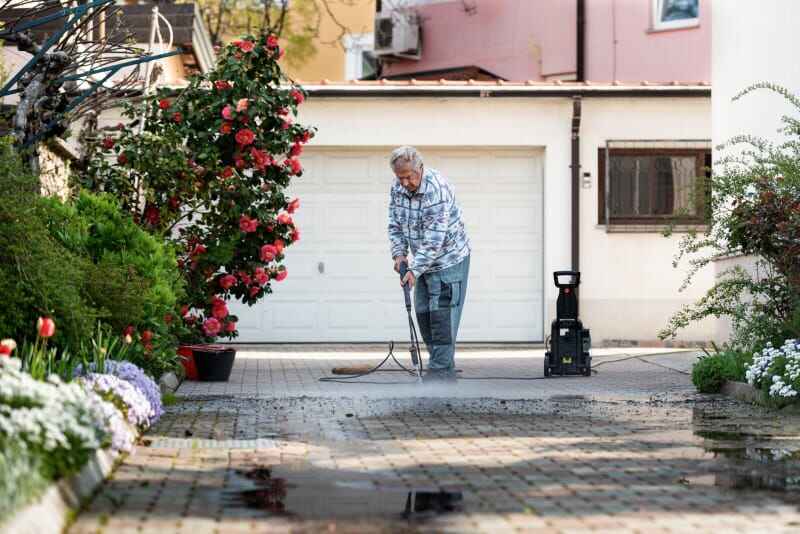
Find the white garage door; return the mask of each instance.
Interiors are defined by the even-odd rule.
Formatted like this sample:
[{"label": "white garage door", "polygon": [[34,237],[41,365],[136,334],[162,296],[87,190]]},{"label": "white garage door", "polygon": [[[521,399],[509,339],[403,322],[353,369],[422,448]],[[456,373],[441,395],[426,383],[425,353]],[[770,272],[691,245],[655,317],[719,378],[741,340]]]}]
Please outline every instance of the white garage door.
[{"label": "white garage door", "polygon": [[[389,187],[393,176],[386,162],[390,148],[350,149],[308,149],[303,159],[306,172],[292,187],[292,194],[301,198],[301,208],[294,218],[302,232],[301,242],[287,249],[288,279],[273,285],[274,293],[252,308],[236,305],[242,342],[349,342],[405,340],[409,337],[402,294],[389,254],[386,225]],[[542,150],[470,149],[421,149],[426,164],[439,170],[454,185],[472,244],[471,270],[459,341],[543,341],[543,201]]]}]

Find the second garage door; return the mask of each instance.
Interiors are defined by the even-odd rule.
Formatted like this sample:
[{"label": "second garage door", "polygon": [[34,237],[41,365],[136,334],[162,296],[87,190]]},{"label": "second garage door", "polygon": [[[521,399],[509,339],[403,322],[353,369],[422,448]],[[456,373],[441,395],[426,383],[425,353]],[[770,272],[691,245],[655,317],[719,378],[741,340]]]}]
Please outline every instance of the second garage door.
[{"label": "second garage door", "polygon": [[[393,176],[387,164],[390,147],[354,150],[309,148],[303,158],[306,173],[294,183],[290,192],[301,199],[301,208],[294,218],[302,233],[302,240],[287,250],[288,279],[273,285],[275,292],[251,308],[234,304],[231,310],[238,314],[241,342],[349,342],[406,340],[408,336],[402,293],[390,259],[386,227],[388,192]],[[471,270],[459,341],[543,341],[543,151],[532,149],[421,149],[426,165],[437,169],[454,185],[472,244]]]}]

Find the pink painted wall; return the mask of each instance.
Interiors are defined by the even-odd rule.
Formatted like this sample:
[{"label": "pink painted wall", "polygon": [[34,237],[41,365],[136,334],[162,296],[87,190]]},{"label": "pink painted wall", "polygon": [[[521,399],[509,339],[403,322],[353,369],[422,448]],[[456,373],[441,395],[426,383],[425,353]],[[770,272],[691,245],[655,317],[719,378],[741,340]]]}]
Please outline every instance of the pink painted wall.
[{"label": "pink painted wall", "polygon": [[[461,0],[455,1],[423,5],[416,9],[422,18],[423,44],[422,59],[418,61],[407,60],[386,65],[383,72],[386,76],[475,65],[509,80],[541,80],[547,77],[575,73],[576,0],[468,0],[478,8],[473,16],[465,12]],[[711,42],[711,0],[700,0],[700,25],[694,28],[656,32],[650,31],[652,0],[586,0],[586,79],[594,81],[705,81],[710,80]]]},{"label": "pink painted wall", "polygon": [[586,64],[586,79],[596,81],[674,81],[711,81],[711,0],[699,0],[699,27],[662,31],[651,31],[652,22],[652,2],[648,0],[586,0],[587,27],[586,32],[587,55]]},{"label": "pink painted wall", "polygon": [[462,1],[422,5],[416,9],[422,18],[423,44],[422,60],[416,61],[404,61],[384,67],[384,75],[435,70],[475,65],[509,80],[540,79],[543,75],[567,71],[574,72],[575,42],[575,25],[562,22],[575,19],[576,9],[574,0],[469,0],[478,10],[473,16],[464,11]]}]

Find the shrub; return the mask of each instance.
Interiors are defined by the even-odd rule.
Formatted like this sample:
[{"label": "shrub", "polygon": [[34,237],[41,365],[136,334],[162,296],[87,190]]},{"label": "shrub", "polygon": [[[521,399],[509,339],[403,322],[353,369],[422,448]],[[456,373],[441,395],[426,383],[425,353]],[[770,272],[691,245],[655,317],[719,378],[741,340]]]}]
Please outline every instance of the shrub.
[{"label": "shrub", "polygon": [[752,358],[747,353],[729,348],[725,350],[705,354],[697,360],[692,369],[692,382],[700,393],[718,393],[725,381],[744,381],[747,367]]}]

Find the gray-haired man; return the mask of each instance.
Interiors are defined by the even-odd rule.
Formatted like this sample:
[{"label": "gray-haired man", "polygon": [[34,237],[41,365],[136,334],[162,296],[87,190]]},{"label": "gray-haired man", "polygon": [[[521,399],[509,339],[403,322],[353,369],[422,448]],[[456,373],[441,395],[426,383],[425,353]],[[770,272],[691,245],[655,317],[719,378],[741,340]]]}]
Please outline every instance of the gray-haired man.
[{"label": "gray-haired man", "polygon": [[406,146],[392,151],[390,165],[396,177],[390,191],[388,234],[395,268],[398,272],[400,263],[406,261],[409,247],[413,256],[413,261],[402,283],[415,287],[415,310],[419,327],[430,356],[425,381],[456,381],[454,360],[455,346],[462,311],[466,295],[470,256],[470,245],[452,186],[435,170],[424,167],[421,155],[415,148]]}]

